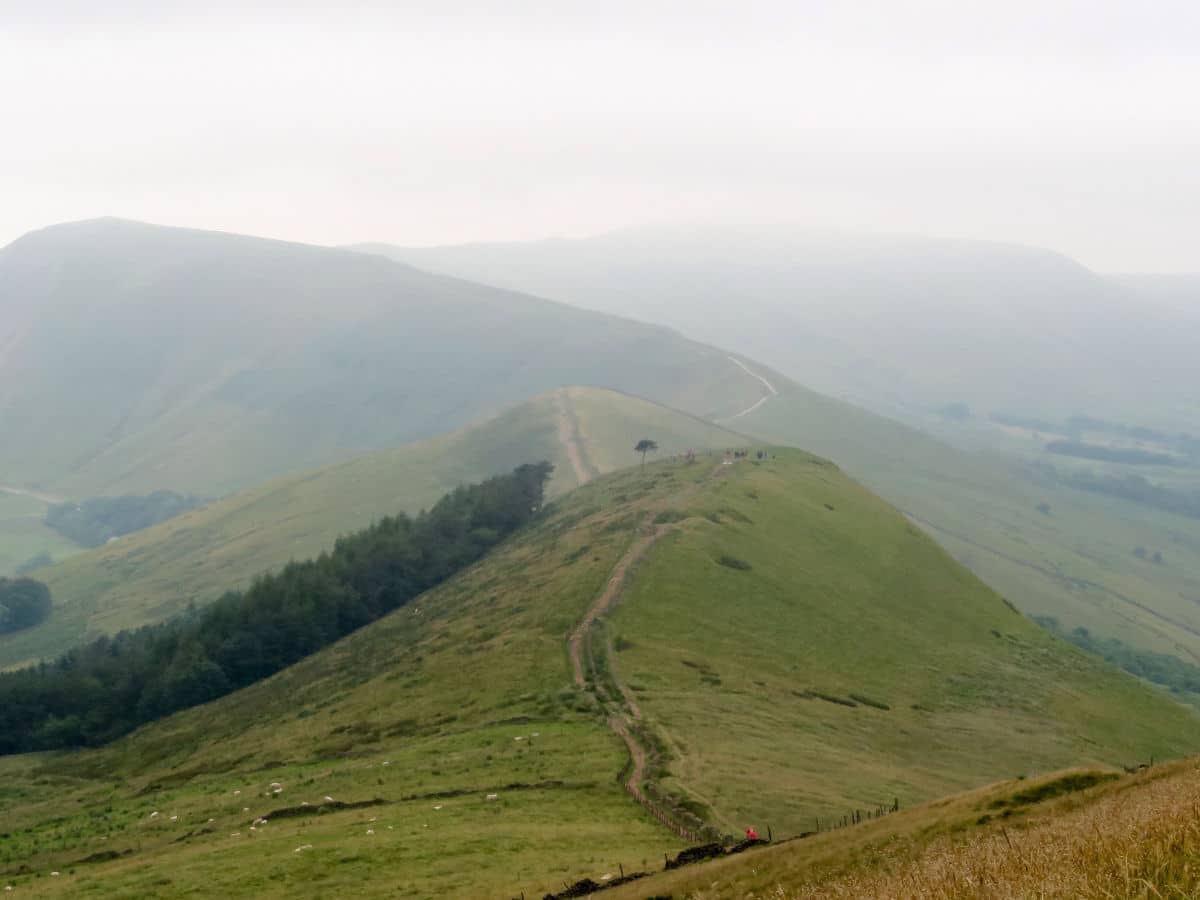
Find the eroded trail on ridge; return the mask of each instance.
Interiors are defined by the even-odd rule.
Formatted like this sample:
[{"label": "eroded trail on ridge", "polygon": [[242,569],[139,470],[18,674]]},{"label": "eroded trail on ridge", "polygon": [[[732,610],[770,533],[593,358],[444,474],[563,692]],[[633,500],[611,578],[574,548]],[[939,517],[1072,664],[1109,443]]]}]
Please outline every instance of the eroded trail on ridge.
[{"label": "eroded trail on ridge", "polygon": [[[623,740],[630,754],[630,773],[624,784],[625,790],[659,822],[684,839],[695,841],[697,834],[675,820],[668,810],[662,808],[646,796],[642,786],[645,781],[649,753],[638,737],[636,729],[641,720],[641,711],[631,691],[620,678],[616,669],[612,645],[609,641],[604,649],[612,682],[620,694],[621,706],[607,717],[608,727]],[[587,691],[588,684],[584,668],[583,647],[590,630],[619,600],[631,570],[661,537],[676,528],[670,524],[652,524],[655,510],[651,510],[639,528],[639,535],[618,561],[603,589],[567,639],[575,688]],[[694,482],[675,497],[676,504],[693,494],[704,481],[722,475],[721,467],[717,466],[701,481]]]},{"label": "eroded trail on ridge", "polygon": [[575,686],[580,689],[585,689],[586,683],[582,660],[582,645],[587,633],[596,620],[611,608],[623,588],[629,568],[642,557],[654,542],[669,530],[669,525],[659,525],[653,531],[638,538],[617,563],[603,591],[592,604],[569,638],[569,651],[573,669]]},{"label": "eroded trail on ridge", "polygon": [[586,483],[597,474],[589,464],[580,443],[578,424],[568,405],[569,399],[565,391],[559,391],[556,397],[557,403],[557,431],[559,440],[565,450],[579,486]]}]

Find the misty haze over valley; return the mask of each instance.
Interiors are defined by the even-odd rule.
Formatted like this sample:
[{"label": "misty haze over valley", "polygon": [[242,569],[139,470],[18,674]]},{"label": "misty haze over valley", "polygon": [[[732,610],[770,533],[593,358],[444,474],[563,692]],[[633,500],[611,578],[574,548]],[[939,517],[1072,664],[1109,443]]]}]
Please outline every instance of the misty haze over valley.
[{"label": "misty haze over valley", "polygon": [[1193,3],[875,3],[359,4],[17,3],[0,13],[0,114],[0,814],[0,890],[15,897],[461,897],[465,898],[1180,897],[1200,894],[1200,402],[1200,118],[1200,13]]}]

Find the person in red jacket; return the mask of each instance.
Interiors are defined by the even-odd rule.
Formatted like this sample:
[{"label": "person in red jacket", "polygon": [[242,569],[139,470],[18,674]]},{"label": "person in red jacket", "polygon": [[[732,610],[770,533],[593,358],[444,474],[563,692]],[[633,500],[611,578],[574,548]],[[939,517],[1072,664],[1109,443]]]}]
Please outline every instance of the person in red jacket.
[{"label": "person in red jacket", "polygon": [[753,828],[746,828],[746,835],[749,840],[757,840],[759,839],[758,835]]}]

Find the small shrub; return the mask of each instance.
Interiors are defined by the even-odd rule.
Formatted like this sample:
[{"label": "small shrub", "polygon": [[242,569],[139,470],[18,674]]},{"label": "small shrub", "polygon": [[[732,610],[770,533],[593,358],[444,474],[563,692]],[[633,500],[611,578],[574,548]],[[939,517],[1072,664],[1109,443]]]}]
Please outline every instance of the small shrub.
[{"label": "small shrub", "polygon": [[720,509],[719,513],[733,520],[743,524],[753,524],[753,520],[748,516],[736,509],[732,507],[725,506]]},{"label": "small shrub", "polygon": [[586,544],[573,551],[565,558],[565,562],[568,564],[574,563],[585,555],[591,550],[590,545]]},{"label": "small shrub", "polygon": [[666,524],[681,521],[687,517],[685,513],[679,510],[671,509],[660,511],[655,517],[654,522],[657,524]]},{"label": "small shrub", "polygon": [[751,564],[738,558],[723,553],[717,560],[718,564],[725,567],[741,571],[748,571],[752,569]]},{"label": "small shrub", "polygon": [[635,646],[634,642],[622,636],[618,636],[613,643],[614,651],[621,652],[630,649]]},{"label": "small shrub", "polygon": [[856,707],[859,705],[853,700],[813,690],[812,695],[817,698],[825,701],[831,703],[848,707]]},{"label": "small shrub", "polygon": [[863,705],[886,711],[892,709],[887,703],[873,699],[858,693],[850,693],[849,697]]}]

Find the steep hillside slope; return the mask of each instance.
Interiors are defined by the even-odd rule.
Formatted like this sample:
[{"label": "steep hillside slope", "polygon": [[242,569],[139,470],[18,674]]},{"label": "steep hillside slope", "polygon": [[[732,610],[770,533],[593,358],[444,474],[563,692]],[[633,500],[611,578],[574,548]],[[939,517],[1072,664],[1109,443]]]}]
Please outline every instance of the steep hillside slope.
[{"label": "steep hillside slope", "polygon": [[793,842],[786,842],[653,876],[635,885],[604,893],[606,900],[639,900],[652,895],[704,900],[730,896],[779,900],[919,897],[940,900],[1037,896],[1065,900],[1091,896],[1149,897],[1192,897],[1200,889],[1194,859],[1200,847],[1194,807],[1200,800],[1200,768],[1195,757],[1165,765],[1144,767],[1133,773],[1101,769],[1073,769],[1025,779],[1014,779],[943,798],[916,808]]},{"label": "steep hillside slope", "polygon": [[769,823],[779,837],[809,829],[813,820],[899,797],[902,807],[955,787],[1069,763],[1110,762],[1179,754],[1200,744],[1200,718],[1042,633],[956,564],[909,523],[830,464],[797,451],[774,450],[763,460],[662,462],[600,478],[555,503],[545,518],[461,576],[269,681],[158,723],[98,752],[0,760],[0,806],[8,829],[0,841],[0,873],[19,890],[38,896],[186,894],[196,889],[235,896],[323,895],[508,897],[537,895],[575,878],[657,868],[659,855],[682,843],[629,798],[616,780],[626,760],[619,734],[631,735],[634,766],[623,771],[638,791],[718,829]]},{"label": "steep hillside slope", "polygon": [[37,487],[73,498],[164,489],[216,497],[288,472],[443,433],[565,384],[591,384],[629,391],[702,416],[730,414],[760,399],[763,388],[720,353],[663,329],[424,272],[375,256],[226,234],[103,220],[57,226],[28,235],[0,251],[0,484]]},{"label": "steep hillside slope", "polygon": [[[1070,628],[1081,626],[1138,647],[1171,654],[1196,665],[1200,659],[1200,522],[1015,473],[1005,459],[961,452],[924,434],[779,380],[775,397],[735,421],[738,430],[774,442],[802,445],[831,458],[921,525],[958,559],[1026,613],[1056,616]],[[1138,546],[1166,548],[1162,565],[1138,558],[1132,551]]]},{"label": "steep hillside slope", "polygon": [[257,574],[318,553],[341,535],[399,511],[414,513],[457,485],[507,471],[527,460],[548,460],[556,466],[550,494],[564,492],[597,475],[635,463],[634,444],[643,436],[657,440],[662,455],[744,445],[746,438],[718,426],[636,397],[599,389],[574,387],[548,393],[483,423],[432,440],[407,445],[271,481],[58,564],[37,574],[51,587],[56,606],[53,617],[39,627],[0,638],[0,668],[13,667],[60,653],[87,637],[150,623],[184,610],[190,603],[205,604],[231,589],[245,588]]},{"label": "steep hillside slope", "polygon": [[738,349],[813,388],[919,425],[937,425],[940,406],[966,402],[977,415],[998,411],[1056,417],[1083,414],[1175,431],[1200,432],[1200,414],[1189,393],[1200,373],[1192,348],[1200,337],[1200,320],[1169,303],[1151,302],[1140,288],[1101,277],[1065,257],[1042,249],[1005,244],[880,235],[820,234],[781,227],[634,228],[586,239],[415,249],[368,245],[370,249],[427,269],[675,327],[694,338]]}]

